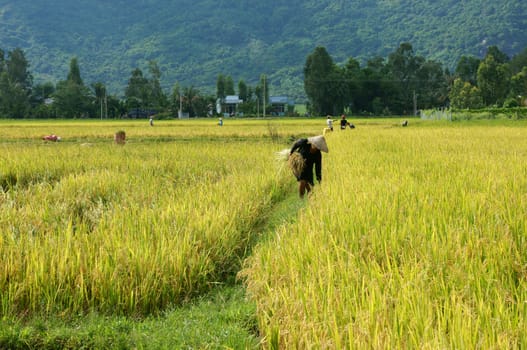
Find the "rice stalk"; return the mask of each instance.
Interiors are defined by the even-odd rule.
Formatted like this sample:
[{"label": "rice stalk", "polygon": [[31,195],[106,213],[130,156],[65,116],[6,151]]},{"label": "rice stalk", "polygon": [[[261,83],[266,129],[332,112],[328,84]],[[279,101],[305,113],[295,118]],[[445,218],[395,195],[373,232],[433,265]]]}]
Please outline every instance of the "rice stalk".
[{"label": "rice stalk", "polygon": [[293,173],[295,177],[299,178],[301,174],[305,164],[305,161],[301,154],[297,152],[293,152],[289,157],[288,160],[288,164]]}]

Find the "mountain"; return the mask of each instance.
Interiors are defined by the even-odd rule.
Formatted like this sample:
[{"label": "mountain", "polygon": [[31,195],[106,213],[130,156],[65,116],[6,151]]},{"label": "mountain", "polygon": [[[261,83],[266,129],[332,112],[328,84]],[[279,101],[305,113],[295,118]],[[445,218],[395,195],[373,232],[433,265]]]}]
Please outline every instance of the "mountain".
[{"label": "mountain", "polygon": [[255,85],[262,73],[268,76],[272,94],[286,94],[299,98],[303,96],[303,66],[308,55],[318,46],[324,46],[336,62],[342,64],[352,56],[363,62],[376,56],[386,57],[403,42],[410,42],[417,54],[440,62],[452,70],[462,55],[483,56],[487,47],[493,45],[511,56],[527,48],[527,2],[516,0],[491,1],[481,0],[230,0],[0,0],[0,48],[7,52],[17,47],[24,49],[36,82],[50,81],[55,82],[66,78],[71,58],[77,56],[84,81],[89,84],[98,81],[104,83],[112,93],[122,95],[133,69],[139,67],[148,75],[148,61],[155,60],[162,71],[161,82],[167,93],[176,82],[184,86],[194,86],[204,92],[214,93],[218,74],[230,75],[236,83],[241,79],[251,85]]}]

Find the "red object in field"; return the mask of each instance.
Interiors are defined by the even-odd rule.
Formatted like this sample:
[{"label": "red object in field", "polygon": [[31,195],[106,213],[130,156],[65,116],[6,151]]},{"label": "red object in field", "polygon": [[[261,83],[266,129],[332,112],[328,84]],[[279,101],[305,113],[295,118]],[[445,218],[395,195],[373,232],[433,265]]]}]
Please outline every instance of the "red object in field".
[{"label": "red object in field", "polygon": [[47,135],[43,137],[43,140],[49,141],[53,141],[55,142],[61,139],[56,135],[52,134],[53,135]]}]

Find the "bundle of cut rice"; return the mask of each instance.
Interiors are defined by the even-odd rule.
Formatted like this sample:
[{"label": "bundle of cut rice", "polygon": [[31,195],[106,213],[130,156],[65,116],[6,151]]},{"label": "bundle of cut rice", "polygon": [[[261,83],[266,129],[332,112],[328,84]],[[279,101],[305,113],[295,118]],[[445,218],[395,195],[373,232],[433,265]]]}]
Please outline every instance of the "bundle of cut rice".
[{"label": "bundle of cut rice", "polygon": [[276,159],[279,161],[287,161],[289,157],[290,149],[288,148],[286,148],[282,150],[275,153],[276,155]]},{"label": "bundle of cut rice", "polygon": [[288,160],[288,164],[292,171],[294,175],[298,178],[300,175],[304,167],[304,159],[299,152],[294,152],[289,156]]}]

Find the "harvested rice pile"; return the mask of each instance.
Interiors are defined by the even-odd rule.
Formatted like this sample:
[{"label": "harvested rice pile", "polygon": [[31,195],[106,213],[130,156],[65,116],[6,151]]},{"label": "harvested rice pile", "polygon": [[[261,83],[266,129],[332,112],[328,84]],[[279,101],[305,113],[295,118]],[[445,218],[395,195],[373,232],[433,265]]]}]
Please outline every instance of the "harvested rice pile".
[{"label": "harvested rice pile", "polygon": [[288,164],[292,171],[294,175],[298,178],[300,175],[304,166],[304,158],[298,152],[294,152],[289,156],[288,160]]}]

